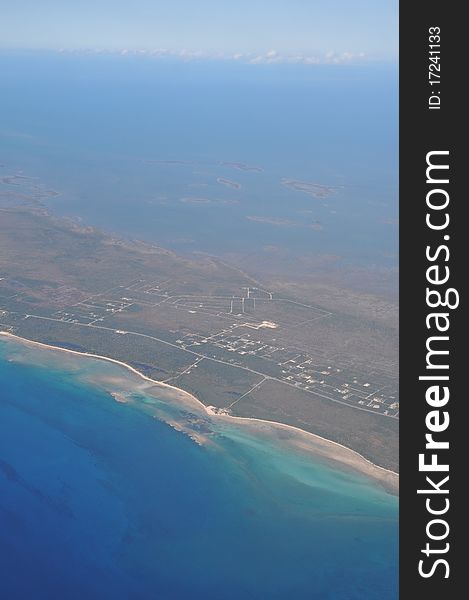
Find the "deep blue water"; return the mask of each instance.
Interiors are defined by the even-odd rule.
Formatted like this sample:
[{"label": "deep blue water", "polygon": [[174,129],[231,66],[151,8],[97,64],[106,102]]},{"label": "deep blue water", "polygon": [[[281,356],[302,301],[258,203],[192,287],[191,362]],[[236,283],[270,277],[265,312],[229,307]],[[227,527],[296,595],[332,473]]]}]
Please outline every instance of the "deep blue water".
[{"label": "deep blue water", "polygon": [[82,362],[80,373],[60,363],[60,357],[43,364],[27,361],[43,352],[0,341],[0,581],[4,599],[174,599],[235,600],[243,597],[252,599],[339,600],[384,600],[397,598],[397,500],[363,478],[334,469],[309,457],[291,452],[240,430],[218,435],[216,446],[201,446],[134,405],[116,403],[107,391],[83,381],[84,374],[109,369],[124,375],[121,369],[91,360]]},{"label": "deep blue water", "polygon": [[[220,61],[196,63],[109,56],[61,56],[44,53],[1,53],[0,58],[2,78],[2,108],[0,120],[0,176],[22,168],[25,175],[37,176],[40,182],[59,191],[62,195],[44,201],[54,212],[83,219],[87,223],[121,234],[143,239],[184,252],[202,251],[220,255],[268,252],[272,246],[293,256],[330,254],[357,264],[397,267],[397,68],[387,65],[348,66],[246,65]],[[337,187],[335,193],[324,200],[282,187],[282,177]],[[262,166],[263,172],[243,172],[218,164],[222,161],[236,161]],[[231,189],[216,182],[219,176],[241,183],[241,190]],[[183,160],[188,164],[146,163],[147,160]],[[210,202],[194,203],[193,198]]]}]

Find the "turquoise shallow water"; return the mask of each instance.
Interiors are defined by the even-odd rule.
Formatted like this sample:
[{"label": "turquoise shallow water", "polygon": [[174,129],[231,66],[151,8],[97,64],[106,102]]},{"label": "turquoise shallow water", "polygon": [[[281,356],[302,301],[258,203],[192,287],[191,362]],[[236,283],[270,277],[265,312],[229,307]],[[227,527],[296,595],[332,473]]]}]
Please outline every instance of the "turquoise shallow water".
[{"label": "turquoise shallow water", "polygon": [[[106,363],[28,348],[13,342],[0,340],[0,528],[1,532],[0,577],[3,598],[117,599],[268,599],[383,600],[397,598],[397,499],[365,479],[293,452],[266,437],[258,437],[239,426],[227,426],[210,432],[211,445],[199,446],[185,435],[152,416],[152,406],[160,403],[137,388],[130,403],[119,403],[97,382],[100,376],[129,378],[125,370]],[[167,407],[168,415],[182,412],[181,407]]]}]

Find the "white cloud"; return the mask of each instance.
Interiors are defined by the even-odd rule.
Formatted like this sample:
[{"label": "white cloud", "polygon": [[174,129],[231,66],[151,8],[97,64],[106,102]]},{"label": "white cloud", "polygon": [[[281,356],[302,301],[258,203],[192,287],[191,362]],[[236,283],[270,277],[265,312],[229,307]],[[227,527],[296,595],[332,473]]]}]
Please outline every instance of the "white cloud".
[{"label": "white cloud", "polygon": [[250,58],[249,61],[252,64],[270,64],[274,63],[281,64],[303,64],[307,65],[328,64],[344,64],[361,61],[367,57],[364,52],[356,54],[348,52],[338,53],[332,52],[328,52],[322,55],[305,55],[301,54],[293,55],[282,55],[273,50],[263,54],[257,55]]},{"label": "white cloud", "polygon": [[[147,49],[130,49],[126,48],[113,50],[97,49],[69,50],[68,52],[73,52],[97,54],[110,53],[125,56],[146,56],[156,58],[178,58],[185,61],[200,60],[230,60],[249,63],[253,65],[266,64],[301,64],[308,65],[331,64],[347,64],[360,62],[368,58],[364,52],[357,53],[345,52],[339,53],[332,51],[314,55],[304,54],[282,54],[273,48],[261,54],[244,53],[238,52],[230,54],[196,51],[186,49],[170,50],[165,48]],[[60,53],[68,51],[61,48]]]}]

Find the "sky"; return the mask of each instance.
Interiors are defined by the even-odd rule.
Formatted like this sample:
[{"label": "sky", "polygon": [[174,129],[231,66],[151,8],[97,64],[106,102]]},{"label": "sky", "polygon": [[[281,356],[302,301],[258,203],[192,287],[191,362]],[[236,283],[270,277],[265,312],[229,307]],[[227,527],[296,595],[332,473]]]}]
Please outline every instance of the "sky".
[{"label": "sky", "polygon": [[238,59],[247,57],[251,62],[311,61],[342,62],[357,60],[396,60],[398,48],[398,0],[84,0],[0,0],[0,49],[45,49],[56,50],[101,49],[125,52],[139,49],[156,50],[187,57],[208,56],[221,56]]}]

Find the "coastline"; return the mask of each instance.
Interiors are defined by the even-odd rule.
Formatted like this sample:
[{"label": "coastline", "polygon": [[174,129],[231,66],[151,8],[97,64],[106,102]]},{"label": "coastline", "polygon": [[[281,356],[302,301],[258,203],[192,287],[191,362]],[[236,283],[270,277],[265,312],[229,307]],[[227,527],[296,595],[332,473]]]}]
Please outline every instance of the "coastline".
[{"label": "coastline", "polygon": [[399,474],[375,464],[354,450],[337,442],[288,424],[251,417],[242,417],[231,415],[221,414],[211,407],[206,405],[194,395],[176,386],[153,379],[145,375],[129,364],[106,356],[64,348],[29,339],[4,331],[0,331],[0,335],[25,345],[31,345],[55,351],[61,351],[69,354],[101,360],[115,364],[126,369],[145,381],[157,387],[171,391],[181,400],[189,400],[196,405],[212,418],[228,423],[235,422],[248,426],[259,432],[263,432],[267,430],[285,432],[293,434],[288,440],[296,450],[309,451],[322,458],[334,463],[339,467],[349,468],[373,480],[390,493],[398,496]]}]

